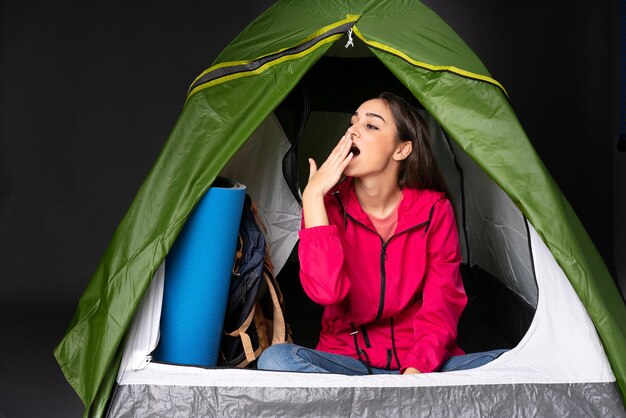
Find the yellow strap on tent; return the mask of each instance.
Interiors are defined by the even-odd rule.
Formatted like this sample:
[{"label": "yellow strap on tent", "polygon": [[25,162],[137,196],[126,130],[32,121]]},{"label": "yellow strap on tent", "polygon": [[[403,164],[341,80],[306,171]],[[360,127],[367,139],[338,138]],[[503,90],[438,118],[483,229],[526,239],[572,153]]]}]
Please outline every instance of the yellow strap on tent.
[{"label": "yellow strap on tent", "polygon": [[216,79],[200,85],[192,89],[192,86],[198,82],[202,77],[211,72],[221,68],[225,68],[250,64],[269,56],[278,54],[298,47],[338,27],[358,20],[359,15],[347,15],[345,19],[326,26],[311,34],[295,45],[281,49],[277,51],[260,56],[252,60],[240,61],[232,61],[217,64],[204,71],[197,77],[194,80],[190,86],[186,101],[195,93],[206,88],[231,80],[261,73],[273,66],[289,60],[297,59],[308,54],[321,46],[339,39],[344,33],[336,34],[321,40],[309,48],[297,53],[288,55],[284,55],[274,60],[268,62],[256,69],[223,76]]},{"label": "yellow strap on tent", "polygon": [[197,92],[212,86],[231,80],[261,73],[265,71],[269,68],[283,62],[299,58],[308,54],[324,44],[335,41],[340,38],[344,34],[337,34],[323,40],[318,43],[314,46],[306,50],[296,54],[283,56],[273,61],[267,63],[257,69],[245,72],[224,76],[201,85],[189,92],[187,99]]},{"label": "yellow strap on tent", "polygon": [[394,48],[379,42],[367,40],[355,25],[353,28],[353,32],[366,44],[374,48],[388,52],[406,61],[415,66],[421,67],[431,71],[448,71],[465,77],[487,82],[496,86],[499,88],[508,96],[508,94],[503,86],[493,78],[471,72],[452,66],[438,66],[418,61],[413,59],[406,54]]}]

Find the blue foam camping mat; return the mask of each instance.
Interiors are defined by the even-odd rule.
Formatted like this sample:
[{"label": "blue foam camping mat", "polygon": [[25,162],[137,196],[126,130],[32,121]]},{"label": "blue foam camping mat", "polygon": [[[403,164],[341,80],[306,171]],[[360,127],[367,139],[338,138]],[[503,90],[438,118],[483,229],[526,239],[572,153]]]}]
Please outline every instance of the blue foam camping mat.
[{"label": "blue foam camping mat", "polygon": [[194,365],[209,367],[217,365],[219,349],[240,222],[245,193],[245,186],[225,179],[219,179],[209,189],[194,209],[176,240],[166,259],[165,266],[165,279],[159,343],[153,355],[154,360],[168,363]]}]

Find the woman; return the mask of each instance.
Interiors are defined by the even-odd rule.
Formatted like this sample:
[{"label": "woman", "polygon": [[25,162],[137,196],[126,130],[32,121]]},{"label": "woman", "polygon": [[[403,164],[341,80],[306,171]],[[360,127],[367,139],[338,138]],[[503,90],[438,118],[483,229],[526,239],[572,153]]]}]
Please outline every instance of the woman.
[{"label": "woman", "polygon": [[[299,255],[303,288],[311,299],[325,307],[319,343],[316,350],[289,344],[274,345],[264,352],[258,362],[259,369],[336,373],[352,375],[392,373],[415,374],[440,370],[449,357],[462,355],[463,351],[456,345],[457,322],[467,302],[460,274],[461,256],[453,208],[446,196],[446,187],[432,154],[424,121],[406,101],[390,93],[383,93],[377,98],[364,102],[352,116],[351,125],[319,170],[314,160],[310,159],[310,177],[303,194],[303,228],[300,232]],[[492,359],[492,355],[486,358],[461,360],[465,368],[475,367]],[[445,370],[459,368],[459,364],[447,364]]]}]

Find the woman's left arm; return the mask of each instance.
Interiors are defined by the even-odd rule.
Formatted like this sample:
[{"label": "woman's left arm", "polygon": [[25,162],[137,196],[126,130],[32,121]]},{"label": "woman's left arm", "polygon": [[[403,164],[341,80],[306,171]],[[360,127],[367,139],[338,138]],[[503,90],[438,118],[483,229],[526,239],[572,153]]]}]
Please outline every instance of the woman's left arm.
[{"label": "woman's left arm", "polygon": [[445,198],[436,204],[427,237],[427,261],[428,265],[424,284],[422,306],[415,316],[413,321],[415,341],[415,345],[407,354],[402,363],[404,368],[414,368],[422,372],[431,372],[439,369],[456,345],[457,327],[459,318],[467,303],[467,297],[465,293],[460,272],[461,255],[457,229],[452,204]]}]

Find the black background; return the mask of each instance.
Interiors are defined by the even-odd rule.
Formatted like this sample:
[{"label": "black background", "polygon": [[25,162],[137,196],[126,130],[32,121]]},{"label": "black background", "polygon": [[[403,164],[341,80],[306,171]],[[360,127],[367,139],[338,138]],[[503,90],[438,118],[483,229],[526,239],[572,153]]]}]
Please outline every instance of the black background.
[{"label": "black background", "polygon": [[[210,64],[227,43],[274,1],[186,2],[57,2],[3,0],[1,4],[0,122],[0,416],[80,416],[81,402],[64,380],[51,354],[54,346],[60,341],[78,300],[114,232],[167,137],[181,109],[189,83]],[[514,108],[531,141],[581,219],[615,277],[626,285],[626,153],[616,152],[619,119],[617,0],[606,2],[523,2],[431,0],[427,3],[453,27],[485,63],[494,77],[506,87]]]}]

